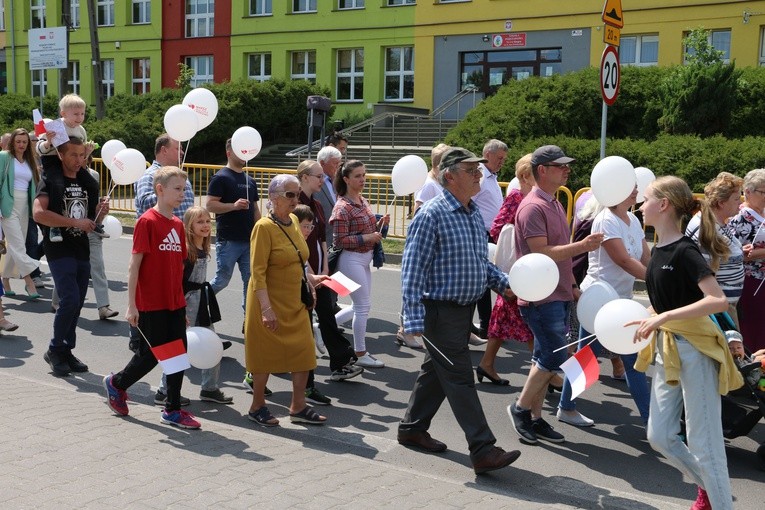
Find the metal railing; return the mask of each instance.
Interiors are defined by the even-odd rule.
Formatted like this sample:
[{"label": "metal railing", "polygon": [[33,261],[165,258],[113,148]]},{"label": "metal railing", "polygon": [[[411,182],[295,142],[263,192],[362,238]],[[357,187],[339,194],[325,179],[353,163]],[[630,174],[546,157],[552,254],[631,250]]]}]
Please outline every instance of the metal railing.
[{"label": "metal railing", "polygon": [[[389,237],[402,239],[406,237],[406,232],[412,217],[412,196],[396,196],[393,189],[391,176],[386,174],[367,174],[364,197],[368,200],[373,211],[380,214],[390,213]],[[195,205],[205,206],[207,199],[207,190],[210,179],[223,165],[187,164],[183,168],[189,175],[195,198]],[[268,185],[273,177],[280,174],[295,174],[296,170],[253,167],[246,167],[245,171],[255,179],[260,193],[259,207],[262,213],[266,211]],[[110,208],[113,212],[135,213],[134,192],[134,185],[119,185],[111,193]],[[93,167],[99,173],[101,194],[107,194],[111,185],[109,172],[100,158],[94,158]],[[558,197],[566,209],[568,220],[571,221],[574,205],[572,192],[567,188],[561,187],[558,192]],[[503,190],[510,184],[502,181],[500,185]]]}]

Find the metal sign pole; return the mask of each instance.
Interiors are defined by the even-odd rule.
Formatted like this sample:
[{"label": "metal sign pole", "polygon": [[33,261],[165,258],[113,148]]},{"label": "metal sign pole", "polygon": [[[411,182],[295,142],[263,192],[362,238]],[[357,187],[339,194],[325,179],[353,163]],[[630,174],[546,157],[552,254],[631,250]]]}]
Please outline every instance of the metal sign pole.
[{"label": "metal sign pole", "polygon": [[600,149],[600,159],[602,160],[606,155],[606,143],[607,121],[607,113],[608,107],[606,103],[602,102],[601,130]]}]

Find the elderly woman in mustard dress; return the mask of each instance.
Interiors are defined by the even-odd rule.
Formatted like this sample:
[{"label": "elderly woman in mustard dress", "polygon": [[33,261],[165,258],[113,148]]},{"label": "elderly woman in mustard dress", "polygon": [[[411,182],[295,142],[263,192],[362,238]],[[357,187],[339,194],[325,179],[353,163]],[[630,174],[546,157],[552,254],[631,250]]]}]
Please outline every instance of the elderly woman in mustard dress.
[{"label": "elderly woman in mustard dress", "polygon": [[291,372],[293,389],[289,413],[292,422],[320,425],[327,419],[305,403],[305,389],[309,371],[317,367],[312,329],[305,306],[301,300],[301,286],[304,273],[304,262],[308,259],[309,250],[301,233],[297,219],[292,213],[297,204],[300,191],[299,181],[292,175],[277,175],[269,184],[270,213],[256,223],[251,235],[251,275],[246,303],[245,356],[247,370],[253,374],[253,401],[247,417],[262,426],[273,427],[280,423],[266,408],[264,390],[270,373]]}]

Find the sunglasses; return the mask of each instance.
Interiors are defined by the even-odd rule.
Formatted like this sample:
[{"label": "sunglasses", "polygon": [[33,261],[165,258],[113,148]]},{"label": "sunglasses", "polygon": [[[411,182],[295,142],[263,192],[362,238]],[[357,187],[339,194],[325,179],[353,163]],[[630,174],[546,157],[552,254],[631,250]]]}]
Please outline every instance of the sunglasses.
[{"label": "sunglasses", "polygon": [[291,200],[296,198],[299,196],[299,192],[285,191],[287,192],[281,192],[277,194],[281,196]]}]

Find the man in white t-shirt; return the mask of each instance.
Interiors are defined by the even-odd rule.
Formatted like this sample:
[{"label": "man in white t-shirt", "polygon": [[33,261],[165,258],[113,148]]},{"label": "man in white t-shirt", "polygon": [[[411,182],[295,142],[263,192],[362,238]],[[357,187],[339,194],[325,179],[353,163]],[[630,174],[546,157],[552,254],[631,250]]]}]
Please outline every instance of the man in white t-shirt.
[{"label": "man in white t-shirt", "polygon": [[[503,142],[496,139],[491,139],[484,145],[482,153],[487,162],[479,165],[482,175],[480,190],[472,199],[478,207],[482,217],[487,234],[487,243],[491,242],[489,234],[493,221],[499,212],[504,199],[502,191],[498,183],[498,174],[507,158],[508,146]],[[492,309],[491,298],[491,291],[487,289],[486,293],[477,301],[477,307],[480,324],[479,328],[474,328],[473,333],[483,340],[479,341],[473,336],[470,343],[477,346],[486,342],[487,332]]]}]

